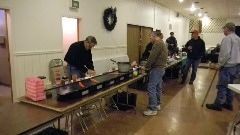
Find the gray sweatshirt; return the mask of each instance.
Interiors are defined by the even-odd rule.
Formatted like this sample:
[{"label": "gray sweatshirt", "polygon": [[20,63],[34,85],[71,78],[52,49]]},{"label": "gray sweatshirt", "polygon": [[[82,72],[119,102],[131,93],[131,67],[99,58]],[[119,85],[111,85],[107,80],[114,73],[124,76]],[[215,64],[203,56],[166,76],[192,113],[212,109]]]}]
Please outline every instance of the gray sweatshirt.
[{"label": "gray sweatshirt", "polygon": [[234,33],[232,33],[223,38],[221,45],[219,56],[219,60],[218,61],[220,66],[228,67],[232,67],[238,64],[240,64],[240,38]]}]

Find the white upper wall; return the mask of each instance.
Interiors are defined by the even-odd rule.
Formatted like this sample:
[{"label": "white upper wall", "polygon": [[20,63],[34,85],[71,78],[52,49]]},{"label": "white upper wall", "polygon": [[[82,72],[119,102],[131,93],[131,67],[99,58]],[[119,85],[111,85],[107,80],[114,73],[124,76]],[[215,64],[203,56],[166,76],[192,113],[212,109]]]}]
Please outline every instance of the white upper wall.
[{"label": "white upper wall", "polygon": [[222,38],[223,40],[224,34],[222,33],[202,33],[202,38],[205,42],[206,46],[206,48],[215,47],[216,47],[217,44],[221,44]]},{"label": "white upper wall", "polygon": [[[167,8],[163,7],[159,5],[158,4],[155,8],[155,28],[157,29],[161,29],[161,30],[164,35],[164,42],[170,36],[170,32],[174,32],[175,34],[175,36],[178,42],[178,45],[181,46],[186,43],[189,39],[188,37],[189,31],[189,20],[182,16],[177,17],[175,12],[174,12]],[[172,29],[171,30],[169,25],[172,25]]]},{"label": "white upper wall", "polygon": [[231,18],[226,20],[228,21],[226,22],[232,22],[236,24],[234,25],[240,26],[240,18]]},{"label": "white upper wall", "polygon": [[[127,24],[132,24],[161,29],[164,34],[164,40],[168,37],[170,31],[174,31],[179,45],[185,44],[188,40],[189,28],[189,20],[182,17],[176,17],[176,13],[166,8],[148,0],[79,0],[80,9],[72,10],[69,9],[69,0],[0,0],[0,8],[10,9],[11,26],[10,35],[10,43],[12,71],[13,89],[13,94],[14,98],[24,95],[24,78],[28,76],[37,75],[44,75],[48,76],[48,62],[52,59],[58,57],[63,57],[62,48],[63,45],[61,17],[72,17],[80,19],[80,40],[83,40],[87,35],[95,35],[99,43],[93,51],[94,62],[96,69],[100,72],[106,71],[109,66],[107,66],[109,58],[116,57],[125,59],[127,54]],[[109,7],[116,7],[118,20],[116,27],[112,32],[108,32],[104,27],[102,18],[104,9]],[[169,30],[169,24],[172,24],[172,30]]]},{"label": "white upper wall", "polygon": [[[126,24],[131,24],[159,28],[163,31],[166,37],[168,37],[171,30],[168,30],[169,26],[169,17],[173,27],[172,31],[177,31],[176,35],[180,35],[179,39],[182,40],[182,35],[184,35],[187,30],[182,28],[183,26],[187,26],[188,22],[180,18],[181,19],[176,18],[174,14],[166,8],[161,6],[154,6],[157,4],[144,0],[101,0],[101,2],[98,0],[79,0],[81,6],[76,10],[69,10],[69,0],[39,0],[41,1],[23,0],[19,1],[13,0],[7,0],[10,2],[0,1],[0,5],[4,5],[2,7],[10,8],[14,36],[15,46],[16,52],[55,50],[62,49],[62,33],[61,18],[62,16],[81,18],[80,40],[89,35],[93,35],[97,37],[99,47],[109,46],[126,45],[127,41],[126,37]],[[112,6],[117,8],[118,21],[115,29],[111,32],[106,31],[103,26],[102,17],[104,9]]]},{"label": "white upper wall", "polygon": [[[224,36],[223,32],[218,32],[220,33],[202,33],[202,37],[206,44],[207,49],[209,47],[216,47],[217,44],[220,44]],[[240,18],[230,18],[225,22],[231,22],[236,23],[234,24],[240,26]]]}]

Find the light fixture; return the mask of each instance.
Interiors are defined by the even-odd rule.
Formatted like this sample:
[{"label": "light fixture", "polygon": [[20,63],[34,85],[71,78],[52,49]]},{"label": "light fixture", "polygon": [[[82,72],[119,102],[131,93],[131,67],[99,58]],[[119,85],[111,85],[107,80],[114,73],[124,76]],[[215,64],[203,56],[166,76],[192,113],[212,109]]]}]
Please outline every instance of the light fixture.
[{"label": "light fixture", "polygon": [[204,17],[208,17],[208,14],[207,16],[208,12],[205,12],[204,15]]},{"label": "light fixture", "polygon": [[194,12],[196,9],[195,5],[193,4],[192,3],[190,10],[192,12]]},{"label": "light fixture", "polygon": [[237,13],[240,17],[240,8],[238,8],[238,13]]},{"label": "light fixture", "polygon": [[202,13],[200,11],[198,14],[198,17],[202,17]]},{"label": "light fixture", "polygon": [[205,9],[201,7],[199,10],[198,14],[197,15],[200,19],[203,15],[203,13],[202,10]]},{"label": "light fixture", "polygon": [[207,12],[205,12],[203,17],[201,18],[203,25],[204,26],[208,26],[209,25],[211,20],[210,19],[207,14]]},{"label": "light fixture", "polygon": [[180,4],[181,3],[185,0],[179,0]]}]

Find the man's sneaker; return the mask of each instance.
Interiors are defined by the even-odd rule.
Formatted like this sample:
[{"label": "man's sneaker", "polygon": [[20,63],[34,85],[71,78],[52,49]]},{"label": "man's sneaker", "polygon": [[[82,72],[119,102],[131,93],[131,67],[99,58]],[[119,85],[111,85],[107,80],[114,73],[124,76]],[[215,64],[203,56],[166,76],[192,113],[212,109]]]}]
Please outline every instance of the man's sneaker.
[{"label": "man's sneaker", "polygon": [[206,104],[206,108],[209,109],[218,111],[222,111],[222,109],[221,105],[213,104]]},{"label": "man's sneaker", "polygon": [[226,104],[222,104],[222,107],[228,110],[233,111],[233,106],[231,105]]},{"label": "man's sneaker", "polygon": [[185,81],[181,81],[180,84],[185,84]]},{"label": "man's sneaker", "polygon": [[161,106],[159,105],[155,107],[158,109],[156,110],[160,111],[161,110]]},{"label": "man's sneaker", "polygon": [[157,111],[155,111],[148,109],[148,110],[143,112],[144,115],[147,116],[152,116],[157,115]]}]

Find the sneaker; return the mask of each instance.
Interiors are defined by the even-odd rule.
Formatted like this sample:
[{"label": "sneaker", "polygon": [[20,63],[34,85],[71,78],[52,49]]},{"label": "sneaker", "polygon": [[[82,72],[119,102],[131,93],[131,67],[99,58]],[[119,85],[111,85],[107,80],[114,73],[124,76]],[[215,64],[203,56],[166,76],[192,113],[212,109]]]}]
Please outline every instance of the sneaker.
[{"label": "sneaker", "polygon": [[232,105],[224,104],[223,103],[222,107],[228,110],[233,111],[233,106]]},{"label": "sneaker", "polygon": [[160,111],[161,109],[160,105],[156,106],[157,110]]},{"label": "sneaker", "polygon": [[185,84],[185,81],[181,81],[180,84]]},{"label": "sneaker", "polygon": [[181,83],[179,84],[185,84],[186,78],[182,77],[181,79]]},{"label": "sneaker", "polygon": [[222,111],[222,109],[221,105],[213,104],[206,104],[206,108],[209,109],[217,111]]},{"label": "sneaker", "polygon": [[157,111],[154,111],[149,109],[149,110],[143,112],[144,115],[147,116],[152,116],[157,115]]}]

